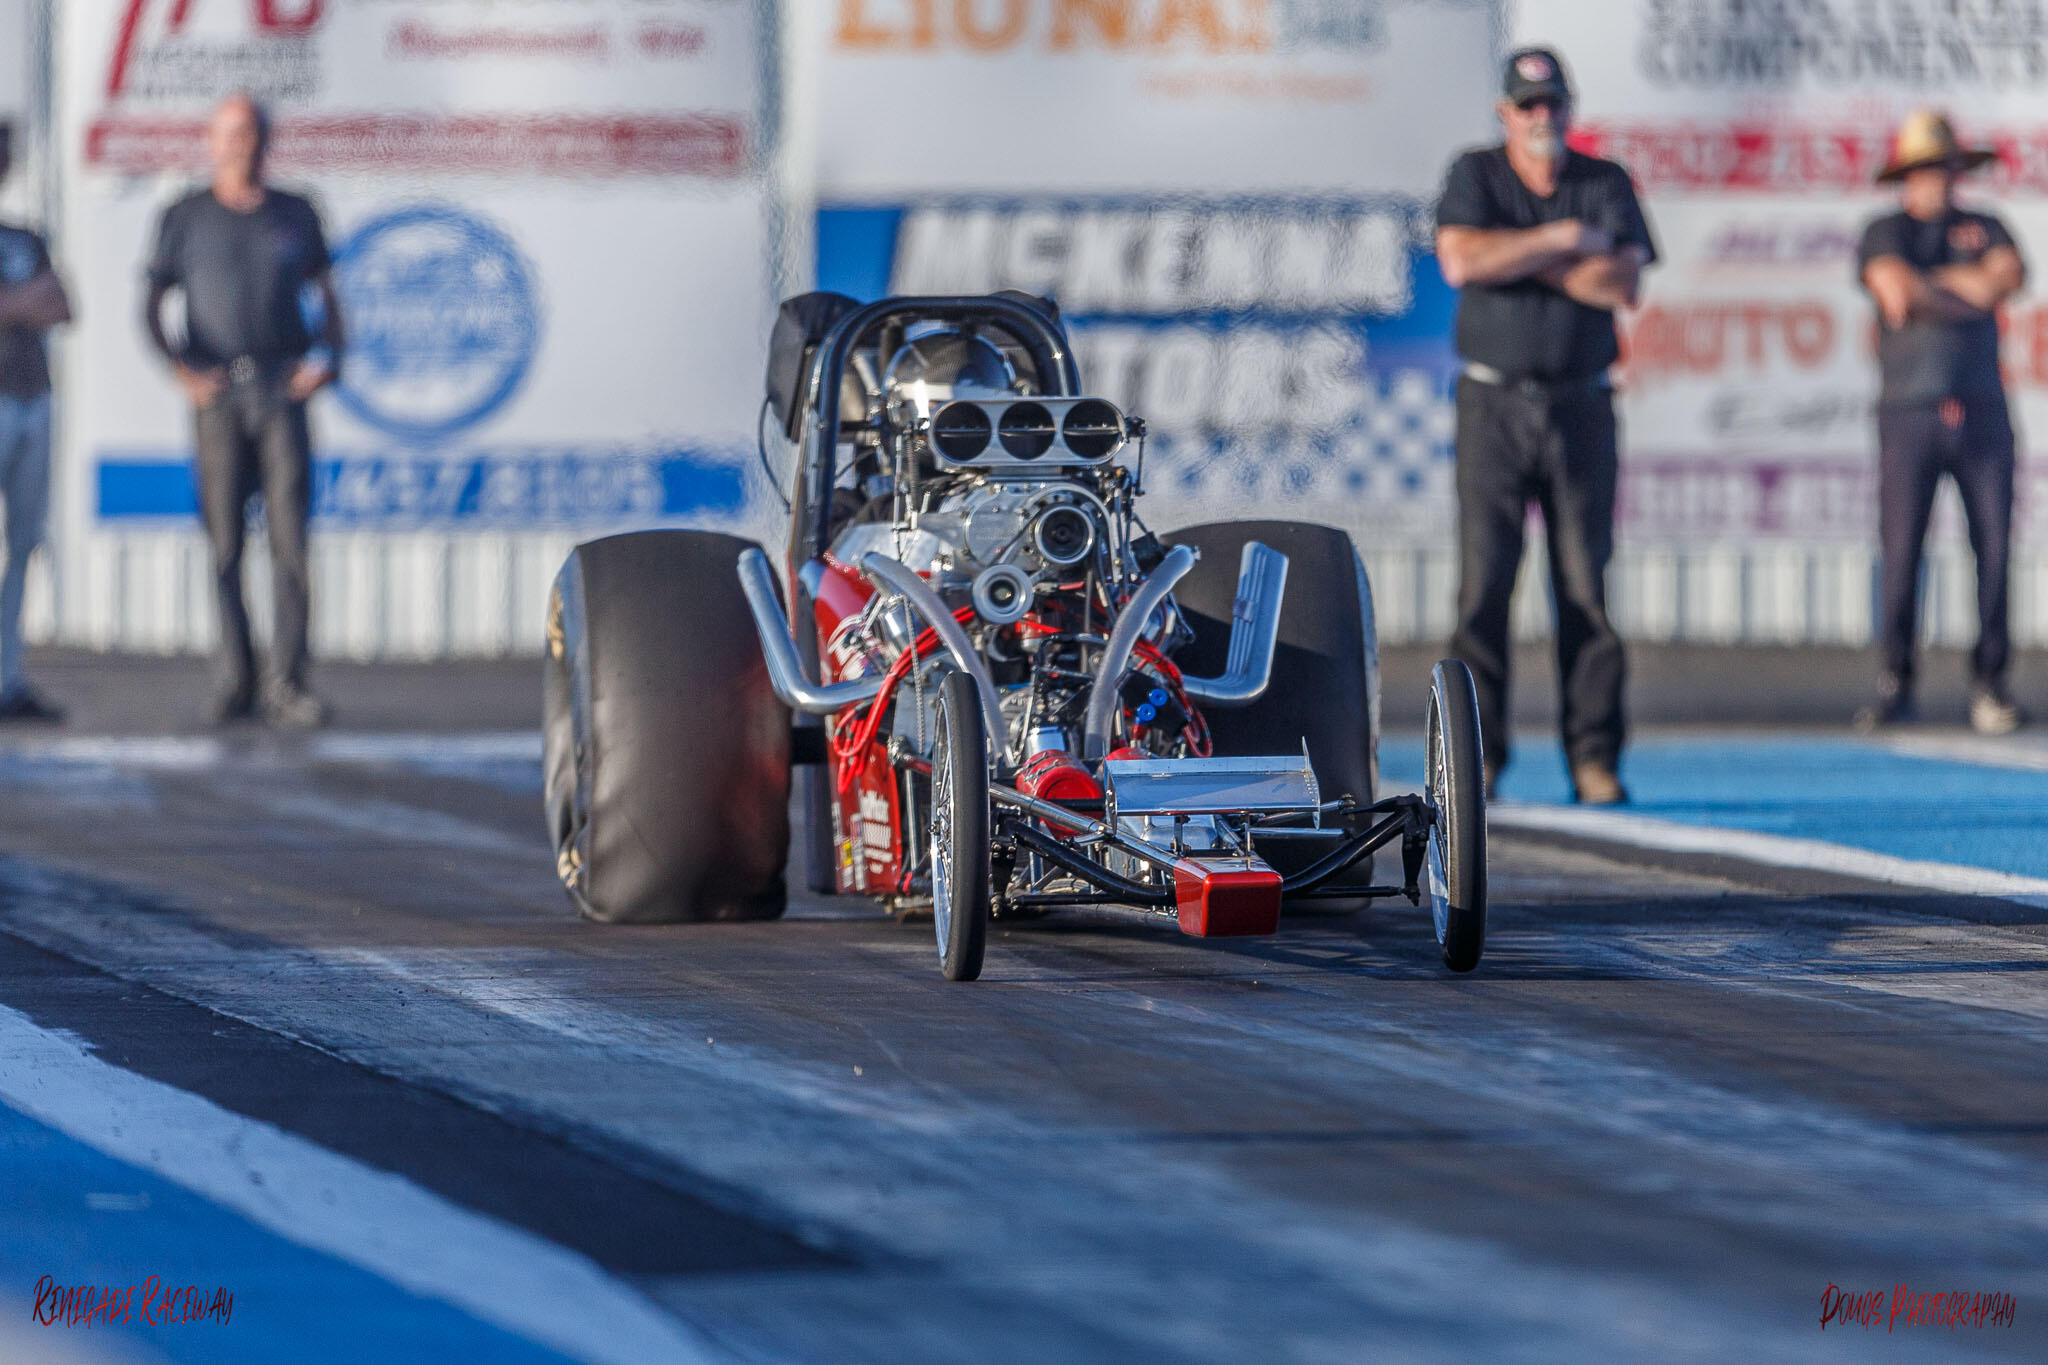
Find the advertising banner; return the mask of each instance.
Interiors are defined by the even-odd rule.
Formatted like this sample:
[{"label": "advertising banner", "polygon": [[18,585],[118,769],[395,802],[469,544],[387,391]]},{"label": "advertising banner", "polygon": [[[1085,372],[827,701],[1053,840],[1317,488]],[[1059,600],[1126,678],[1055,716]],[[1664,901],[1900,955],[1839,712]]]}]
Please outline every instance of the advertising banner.
[{"label": "advertising banner", "polygon": [[37,29],[30,0],[0,0],[0,123],[8,128],[13,171],[0,186],[0,217],[16,223],[39,223],[42,217],[38,181],[41,169],[36,154],[35,64]]},{"label": "advertising banner", "polygon": [[[1644,308],[1626,319],[1624,534],[1635,542],[1868,542],[1875,523],[1875,313],[1856,277],[1855,252],[1865,222],[1896,207],[1894,194],[1872,185],[1899,119],[1918,106],[1946,108],[1965,143],[1997,147],[2000,162],[1963,185],[1962,202],[2001,215],[2036,266],[2048,248],[2048,105],[2039,83],[2048,66],[2048,13],[2033,5],[1958,5],[1946,0],[1819,0],[1763,5],[1737,0],[1525,0],[1514,17],[1518,40],[1555,45],[1571,69],[1580,93],[1575,143],[1623,162],[1637,179],[1664,253],[1646,281]],[[2048,464],[2024,459],[2028,434],[2048,432],[2048,311],[2025,295],[2006,310],[2004,358],[2022,444],[2021,536]]]},{"label": "advertising banner", "polygon": [[142,331],[143,268],[161,210],[206,179],[204,129],[212,105],[238,89],[268,102],[276,121],[271,179],[312,198],[324,219],[350,342],[341,383],[315,400],[314,531],[527,533],[619,529],[657,522],[744,520],[766,330],[778,288],[776,8],[764,0],[381,0],[78,0],[60,7],[59,60],[64,197],[59,258],[72,275],[80,318],[66,349],[66,555],[101,556],[105,536],[192,524],[189,412]]},{"label": "advertising banner", "polygon": [[821,61],[815,97],[819,285],[869,300],[890,292],[979,292],[1014,287],[1056,298],[1071,329],[1086,386],[1148,420],[1147,510],[1162,528],[1223,516],[1295,516],[1345,524],[1384,544],[1442,544],[1450,525],[1450,296],[1430,254],[1434,199],[1451,154],[1487,135],[1498,36],[1496,5],[1454,0],[823,0],[804,8]]},{"label": "advertising banner", "polygon": [[31,23],[29,0],[0,0],[0,40],[4,40],[4,48],[0,48],[0,118],[17,124],[28,111],[28,94],[30,85]]}]

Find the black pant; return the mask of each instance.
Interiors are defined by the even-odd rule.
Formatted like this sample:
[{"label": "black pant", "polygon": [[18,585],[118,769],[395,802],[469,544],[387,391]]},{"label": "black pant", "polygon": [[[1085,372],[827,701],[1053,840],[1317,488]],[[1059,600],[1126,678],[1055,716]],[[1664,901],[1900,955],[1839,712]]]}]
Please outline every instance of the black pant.
[{"label": "black pant", "polygon": [[2008,569],[2015,466],[2015,440],[2003,394],[1962,402],[1961,423],[1951,428],[1942,418],[1939,402],[1881,405],[1878,410],[1881,573],[1880,632],[1885,670],[1909,686],[1914,674],[1919,580],[1924,540],[1939,480],[1945,472],[1953,478],[1960,494],[1977,569],[1979,635],[1972,658],[1973,679],[1994,684],[2005,674],[2009,659]]},{"label": "black pant", "polygon": [[1611,555],[1617,468],[1617,432],[1610,391],[1589,385],[1545,390],[1486,384],[1465,376],[1457,386],[1456,472],[1461,552],[1459,624],[1450,649],[1473,673],[1478,694],[1485,760],[1500,768],[1508,761],[1509,603],[1522,556],[1528,503],[1533,499],[1543,512],[1556,614],[1555,643],[1560,682],[1561,730],[1570,761],[1616,763],[1625,737],[1623,647],[1606,613],[1605,572]]},{"label": "black pant", "polygon": [[211,546],[221,633],[218,663],[222,686],[246,698],[254,689],[255,669],[241,576],[246,507],[253,494],[262,492],[272,561],[274,629],[265,683],[298,689],[304,683],[309,607],[307,539],[311,448],[304,404],[286,398],[282,373],[232,384],[194,416],[201,514]]}]

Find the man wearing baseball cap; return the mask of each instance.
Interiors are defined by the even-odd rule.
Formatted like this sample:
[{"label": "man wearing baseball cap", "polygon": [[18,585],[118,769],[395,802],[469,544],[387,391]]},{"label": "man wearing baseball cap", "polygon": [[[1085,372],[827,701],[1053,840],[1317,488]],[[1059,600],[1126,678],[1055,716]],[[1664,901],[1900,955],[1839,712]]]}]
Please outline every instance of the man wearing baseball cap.
[{"label": "man wearing baseball cap", "polygon": [[1456,450],[1461,566],[1457,629],[1451,651],[1472,669],[1479,697],[1488,792],[1508,760],[1509,604],[1522,554],[1528,503],[1535,501],[1544,516],[1555,605],[1561,727],[1576,797],[1592,805],[1626,801],[1617,768],[1625,735],[1623,647],[1606,614],[1604,578],[1611,554],[1618,453],[1609,369],[1619,354],[1613,311],[1636,304],[1640,273],[1657,254],[1628,174],[1618,164],[1566,148],[1572,92],[1556,54],[1530,47],[1508,57],[1497,111],[1506,134],[1502,145],[1466,151],[1452,164],[1437,212],[1436,252],[1445,281],[1460,290],[1455,343],[1465,366],[1456,390]]},{"label": "man wearing baseball cap", "polygon": [[1972,656],[1971,724],[1980,734],[2008,734],[2026,719],[2005,691],[2008,660],[2008,563],[2016,449],[2000,372],[1997,308],[2025,284],[2025,266],[2009,231],[1996,217],[1959,208],[1953,200],[1958,177],[1995,159],[1989,149],[1963,149],[1945,116],[1923,109],[1904,119],[1877,182],[1900,186],[1901,210],[1869,223],[1858,251],[1858,274],[1879,312],[1878,355],[1881,379],[1878,408],[1881,575],[1879,633],[1884,664],[1877,697],[1855,717],[1859,728],[1872,729],[1912,719],[1918,590],[1923,544],[1937,486],[1944,473],[1953,479],[1961,498],[1978,575],[1979,636]]}]

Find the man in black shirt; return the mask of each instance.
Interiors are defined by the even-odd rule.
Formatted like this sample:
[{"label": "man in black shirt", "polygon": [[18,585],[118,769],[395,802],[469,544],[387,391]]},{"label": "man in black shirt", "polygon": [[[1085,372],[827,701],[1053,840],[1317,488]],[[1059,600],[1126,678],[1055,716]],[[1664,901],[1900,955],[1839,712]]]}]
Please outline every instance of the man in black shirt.
[{"label": "man in black shirt", "polygon": [[1438,207],[1436,249],[1444,279],[1460,291],[1455,341],[1466,366],[1457,386],[1456,475],[1460,514],[1461,584],[1453,653],[1472,669],[1479,697],[1488,792],[1508,760],[1509,602],[1522,555],[1528,503],[1534,499],[1544,516],[1555,602],[1562,730],[1576,797],[1594,805],[1626,801],[1617,766],[1625,734],[1623,648],[1606,614],[1604,573],[1611,555],[1618,439],[1607,372],[1619,353],[1612,311],[1636,304],[1640,272],[1657,254],[1627,173],[1618,164],[1571,151],[1563,143],[1571,112],[1569,84],[1554,53],[1528,48],[1508,57],[1498,110],[1506,135],[1503,145],[1465,152],[1453,163]]},{"label": "man in black shirt", "polygon": [[2008,656],[2008,565],[2016,451],[1999,366],[1998,307],[2025,283],[2025,266],[2009,232],[1997,218],[1960,209],[1952,200],[1957,176],[1995,158],[1989,150],[1964,151],[1943,116],[1923,109],[1904,120],[1878,182],[1901,184],[1902,211],[1877,219],[1866,228],[1858,253],[1858,275],[1878,306],[1881,388],[1878,407],[1881,576],[1879,632],[1884,666],[1877,698],[1855,718],[1864,730],[1911,719],[1918,589],[1923,543],[1938,482],[1945,472],[1955,479],[1977,565],[1980,632],[1972,659],[1971,723],[1982,734],[2008,734],[2025,720],[2004,689]]},{"label": "man in black shirt", "polygon": [[[301,729],[322,724],[326,709],[305,687],[309,602],[306,536],[310,479],[310,444],[305,402],[336,376],[342,349],[341,317],[320,219],[305,199],[267,187],[261,179],[269,127],[262,109],[246,96],[233,96],[216,108],[207,131],[213,183],[170,207],[162,217],[149,267],[145,325],[193,405],[201,512],[213,553],[221,626],[219,720],[248,716],[259,703],[272,724]],[[261,486],[272,555],[275,623],[268,670],[258,690],[241,575],[246,504]],[[302,294],[316,288],[323,305],[325,355],[317,355],[302,310]],[[185,336],[174,344],[164,325],[163,304],[174,287],[185,295]]]}]

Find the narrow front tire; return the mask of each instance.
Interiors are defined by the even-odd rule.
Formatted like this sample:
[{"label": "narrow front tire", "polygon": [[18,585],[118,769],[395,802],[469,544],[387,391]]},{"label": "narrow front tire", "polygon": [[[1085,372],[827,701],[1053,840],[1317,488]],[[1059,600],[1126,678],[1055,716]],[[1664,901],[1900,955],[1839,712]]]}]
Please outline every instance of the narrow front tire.
[{"label": "narrow front tire", "polygon": [[1426,870],[1433,923],[1445,965],[1454,972],[1468,972],[1478,964],[1484,948],[1486,911],[1485,803],[1481,736],[1475,685],[1466,664],[1456,660],[1443,660],[1433,669],[1425,753],[1425,796],[1437,814],[1428,841]]},{"label": "narrow front tire", "polygon": [[974,680],[965,673],[949,669],[942,673],[936,700],[937,741],[932,752],[931,817],[928,834],[935,925],[942,973],[950,981],[973,981],[981,975],[991,906],[989,825],[990,805],[986,729]]}]

